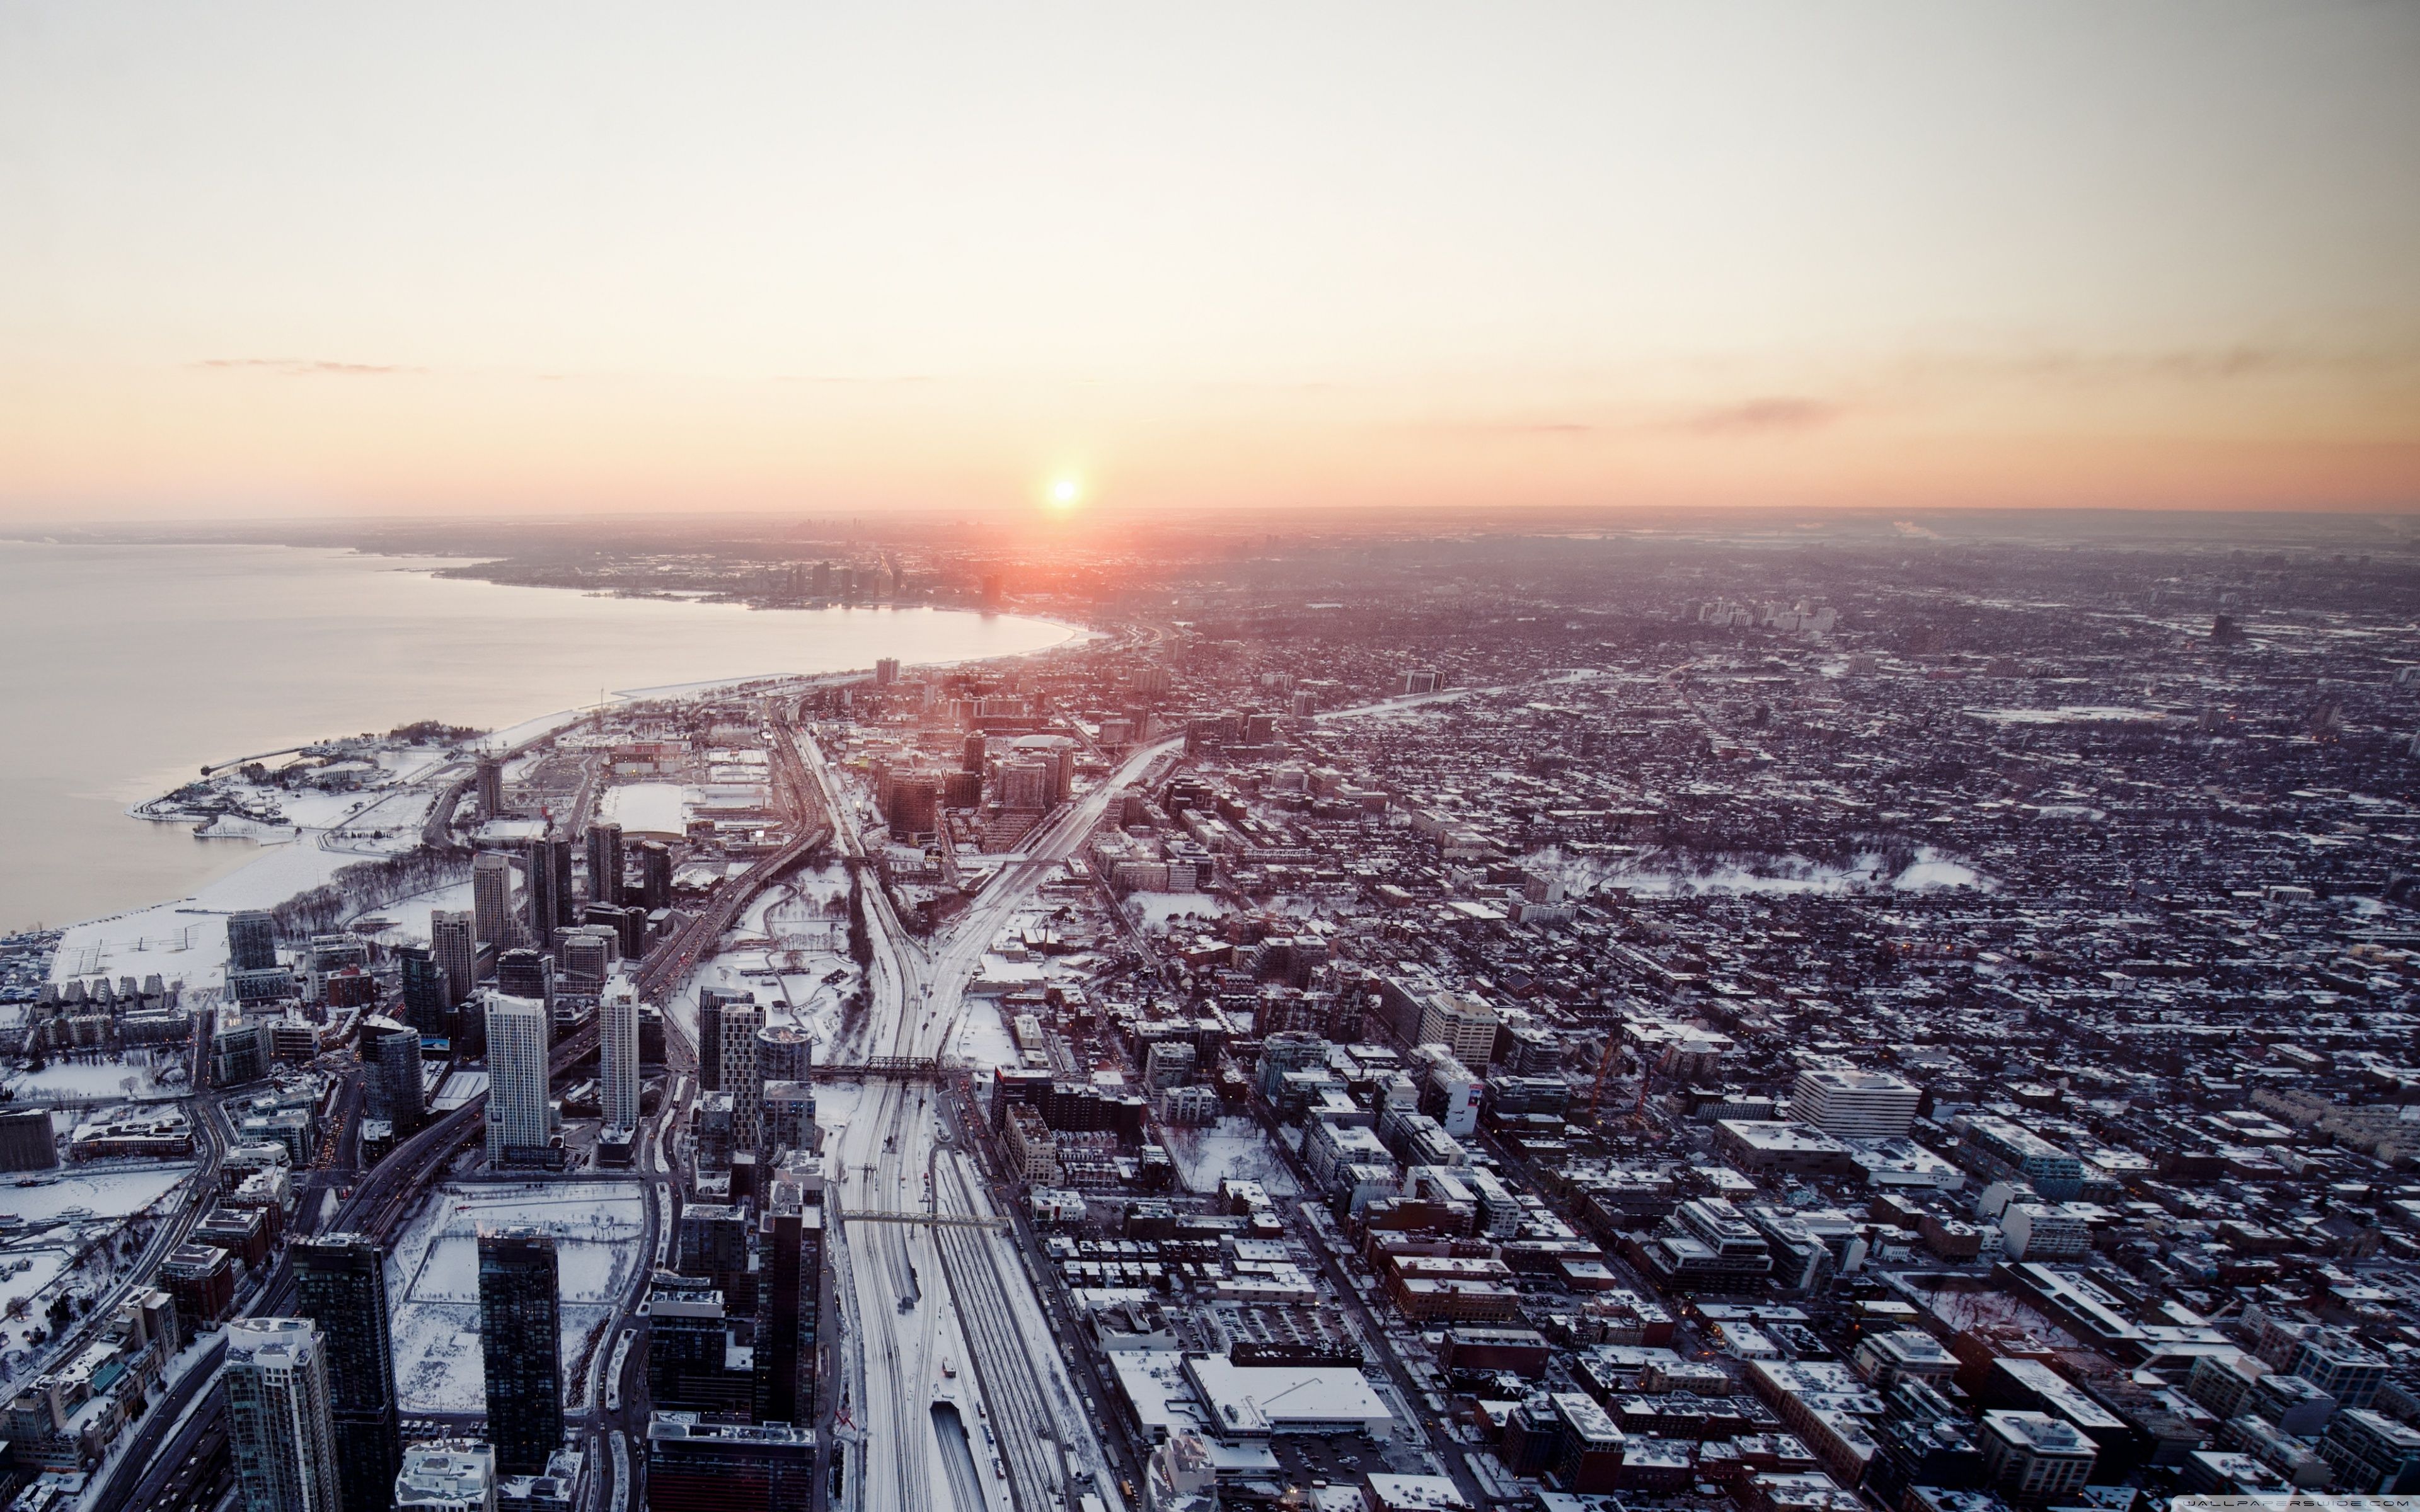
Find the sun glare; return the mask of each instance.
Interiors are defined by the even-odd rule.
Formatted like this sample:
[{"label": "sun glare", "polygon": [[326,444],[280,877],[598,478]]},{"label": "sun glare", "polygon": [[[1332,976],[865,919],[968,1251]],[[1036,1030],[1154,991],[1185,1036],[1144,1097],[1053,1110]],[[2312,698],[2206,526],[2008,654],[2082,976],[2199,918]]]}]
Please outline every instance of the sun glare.
[{"label": "sun glare", "polygon": [[1047,500],[1051,508],[1061,511],[1071,510],[1081,501],[1084,492],[1081,479],[1071,474],[1059,476],[1050,482],[1047,490]]}]

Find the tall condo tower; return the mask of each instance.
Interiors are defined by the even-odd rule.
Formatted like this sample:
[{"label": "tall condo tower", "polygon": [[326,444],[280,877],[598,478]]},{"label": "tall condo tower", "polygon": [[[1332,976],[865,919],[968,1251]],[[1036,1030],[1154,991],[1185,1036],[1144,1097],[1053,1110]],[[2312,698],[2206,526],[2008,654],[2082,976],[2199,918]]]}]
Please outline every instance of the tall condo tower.
[{"label": "tall condo tower", "polygon": [[618,824],[606,823],[591,825],[586,837],[590,884],[590,901],[618,905],[622,900],[623,863],[622,830]]},{"label": "tall condo tower", "polygon": [[227,1405],[229,1444],[244,1512],[342,1512],[342,1501],[324,1342],[317,1324],[306,1318],[265,1318],[237,1320],[227,1325],[223,1377]]},{"label": "tall condo tower", "polygon": [[277,965],[273,919],[268,912],[242,911],[230,914],[226,919],[230,970],[237,971],[271,969]]},{"label": "tall condo tower", "polygon": [[542,1002],[491,992],[486,1000],[485,1018],[490,1083],[486,1113],[486,1153],[490,1165],[504,1165],[509,1152],[544,1149],[552,1134],[551,1106],[549,1100],[548,1011]]},{"label": "tall condo tower", "polygon": [[380,1016],[362,1020],[357,1049],[367,1072],[365,1089],[368,1116],[391,1121],[396,1139],[408,1137],[418,1130],[425,1113],[421,1036],[419,1028]]},{"label": "tall condo tower", "polygon": [[474,861],[473,877],[474,924],[477,940],[501,949],[513,944],[517,938],[512,907],[513,886],[511,858],[502,852],[481,852]]},{"label": "tall condo tower", "polygon": [[430,928],[433,953],[442,974],[446,1006],[450,1011],[468,999],[473,989],[476,957],[476,940],[473,912],[465,910],[440,910],[432,912]]},{"label": "tall condo tower", "polygon": [[574,923],[572,891],[571,841],[549,836],[532,841],[528,856],[527,926],[531,943],[542,949],[551,945],[555,929]]},{"label": "tall condo tower", "polygon": [[481,1330],[486,1382],[489,1442],[494,1446],[499,1470],[505,1474],[543,1474],[550,1456],[562,1444],[564,1430],[559,1322],[559,1267],[554,1239],[533,1228],[508,1227],[478,1235]]},{"label": "tall condo tower", "polygon": [[599,1010],[599,1036],[603,1120],[606,1127],[635,1131],[638,1122],[640,1103],[638,1005],[636,994],[627,983],[617,982],[605,995]]},{"label": "tall condo tower", "polygon": [[300,1311],[318,1325],[324,1344],[339,1479],[345,1512],[386,1512],[393,1503],[393,1483],[401,1467],[402,1447],[385,1273],[387,1248],[358,1232],[299,1238],[290,1252]]},{"label": "tall condo tower", "polygon": [[733,1099],[733,1140],[736,1149],[753,1150],[762,1143],[763,1082],[758,1062],[758,1033],[764,1026],[764,1011],[752,1004],[724,1004],[720,1020],[720,1067],[722,1089]]}]

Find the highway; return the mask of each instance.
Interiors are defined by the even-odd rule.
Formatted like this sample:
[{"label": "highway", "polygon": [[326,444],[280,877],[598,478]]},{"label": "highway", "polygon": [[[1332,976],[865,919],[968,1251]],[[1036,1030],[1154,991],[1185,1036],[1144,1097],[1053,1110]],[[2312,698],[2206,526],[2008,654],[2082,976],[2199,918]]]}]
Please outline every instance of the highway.
[{"label": "highway", "polygon": [[[172,1489],[179,1473],[208,1438],[217,1433],[223,1444],[223,1399],[215,1390],[224,1352],[223,1335],[139,1421],[128,1452],[103,1468],[86,1503],[87,1512],[119,1512],[130,1505],[152,1512],[184,1505]],[[390,1242],[425,1192],[462,1150],[484,1134],[484,1094],[429,1123],[361,1178],[342,1200],[327,1231],[362,1231]],[[289,1262],[282,1252],[274,1265],[237,1309],[239,1318],[289,1316],[295,1288]],[[296,1180],[297,1199],[289,1237],[319,1231],[318,1193],[332,1173],[312,1173],[318,1181]],[[596,1047],[596,1026],[592,1024],[566,1037],[551,1052],[552,1069],[559,1073]],[[210,1398],[188,1415],[187,1409],[205,1392]]]},{"label": "highway", "polygon": [[[1057,1512],[1091,1489],[1119,1512],[1124,1506],[1092,1420],[1069,1385],[1039,1299],[1009,1240],[973,1229],[840,1223],[846,1422],[855,1427],[845,1494],[850,1511],[939,1505],[934,1471],[956,1512],[985,1512],[966,1503],[962,1477],[948,1474],[931,1410],[944,1361],[966,1360],[981,1393],[983,1410],[968,1431],[993,1442],[972,1445],[981,1471],[1004,1475],[1018,1512]],[[866,982],[876,1032],[869,1055],[938,1058],[957,1033],[966,1007],[965,995],[990,944],[1084,841],[1116,793],[1181,744],[1170,739],[1138,749],[1109,780],[1042,825],[966,911],[928,941],[916,941],[900,924],[879,887],[867,882],[864,913],[874,947]],[[835,1203],[842,1209],[989,1212],[980,1176],[941,1144],[943,1088],[882,1078],[866,1082],[856,1111],[832,1144]],[[799,743],[833,816],[851,812],[812,738]],[[836,826],[845,855],[861,856],[858,837],[845,821]]]}]

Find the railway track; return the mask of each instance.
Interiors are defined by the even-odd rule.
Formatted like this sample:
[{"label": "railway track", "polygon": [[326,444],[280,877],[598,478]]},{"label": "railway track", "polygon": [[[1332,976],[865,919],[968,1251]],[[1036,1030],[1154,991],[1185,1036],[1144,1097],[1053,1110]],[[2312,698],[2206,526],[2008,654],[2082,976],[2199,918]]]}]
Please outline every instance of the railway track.
[{"label": "railway track", "polygon": [[[1018,1506],[1039,1508],[1066,1505],[1067,1465],[1062,1429],[1032,1363],[999,1271],[996,1251],[977,1231],[948,1230],[935,1236],[978,1382],[988,1407]],[[972,1215],[977,1210],[962,1172],[953,1161],[947,1184],[954,1192],[955,1211]]]}]

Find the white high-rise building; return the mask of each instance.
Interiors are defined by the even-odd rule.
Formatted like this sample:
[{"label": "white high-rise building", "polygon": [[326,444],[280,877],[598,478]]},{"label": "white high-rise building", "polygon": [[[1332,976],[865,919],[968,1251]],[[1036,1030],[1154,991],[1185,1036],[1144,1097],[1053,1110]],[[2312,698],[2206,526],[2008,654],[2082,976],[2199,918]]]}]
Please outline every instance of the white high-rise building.
[{"label": "white high-rise building", "polygon": [[1414,1040],[1415,1044],[1444,1044],[1465,1067],[1483,1069],[1492,1061],[1500,1018],[1483,998],[1471,994],[1440,991],[1432,995],[1424,1005]]},{"label": "white high-rise building", "polygon": [[550,1096],[548,1011],[543,1001],[489,992],[485,1006],[489,1088],[486,1112],[486,1149],[490,1165],[502,1164],[508,1149],[546,1147],[554,1130]]},{"label": "white high-rise building", "polygon": [[762,1144],[763,1079],[758,1058],[758,1032],[764,1026],[764,1010],[752,1005],[727,1004],[721,1010],[720,1025],[721,1089],[733,1098],[733,1136],[735,1149],[756,1150]]},{"label": "white high-rise building", "polygon": [[607,1128],[636,1130],[640,1105],[638,1002],[635,991],[626,980],[617,980],[609,986],[598,1011],[603,1122]]},{"label": "white high-rise building", "polygon": [[340,1488],[325,1347],[317,1324],[308,1319],[266,1318],[237,1320],[227,1325],[224,1379],[227,1403],[230,1449],[244,1512],[340,1512]]},{"label": "white high-rise building", "polygon": [[1838,1138],[1882,1138],[1905,1136],[1921,1102],[1919,1089],[1903,1080],[1880,1072],[1828,1068],[1803,1071],[1793,1084],[1791,1101],[1792,1116]]}]

